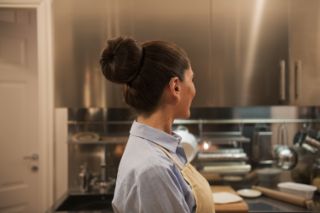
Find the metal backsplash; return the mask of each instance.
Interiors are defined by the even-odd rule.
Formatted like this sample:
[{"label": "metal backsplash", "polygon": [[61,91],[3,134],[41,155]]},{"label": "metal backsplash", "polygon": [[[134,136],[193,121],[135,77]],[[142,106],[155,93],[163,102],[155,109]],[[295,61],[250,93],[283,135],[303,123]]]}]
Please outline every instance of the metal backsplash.
[{"label": "metal backsplash", "polygon": [[[101,176],[101,164],[106,163],[105,177],[109,180],[116,178],[117,170],[121,157],[121,152],[125,146],[126,141],[134,116],[128,109],[110,108],[68,108],[68,131],[68,189],[79,189],[79,175],[81,166],[87,164],[89,171],[96,175]],[[191,110],[192,116],[189,120],[177,120],[173,126],[184,125],[199,139],[201,139],[201,132],[216,132],[237,131],[250,140],[250,142],[245,144],[243,148],[248,155],[252,166],[259,160],[255,151],[261,141],[257,140],[257,131],[270,133],[270,138],[265,138],[270,146],[277,143],[277,132],[279,125],[285,123],[288,129],[289,142],[291,146],[294,139],[295,133],[301,129],[304,124],[310,124],[310,127],[316,130],[320,130],[320,107],[248,107],[244,108],[195,108]],[[73,135],[80,132],[94,132],[100,136],[100,141],[76,143],[72,139]],[[121,141],[113,140],[116,138],[121,139]]]}]

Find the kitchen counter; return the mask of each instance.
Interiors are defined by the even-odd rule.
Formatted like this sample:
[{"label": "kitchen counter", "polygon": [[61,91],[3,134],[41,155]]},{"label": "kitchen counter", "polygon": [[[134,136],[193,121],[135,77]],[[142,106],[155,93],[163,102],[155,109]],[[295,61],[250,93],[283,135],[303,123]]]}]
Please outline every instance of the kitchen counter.
[{"label": "kitchen counter", "polygon": [[245,199],[245,202],[248,204],[249,208],[249,213],[267,213],[265,212],[272,213],[285,212],[300,213],[304,213],[319,212],[319,210],[315,211],[312,211],[305,208],[294,205],[284,202],[269,198],[265,196],[262,196],[258,198],[249,199]]},{"label": "kitchen counter", "polygon": [[[267,197],[263,195],[259,197],[255,198],[248,198],[243,201],[235,203],[223,204],[216,204],[216,213],[245,213],[249,212],[250,213],[264,213],[268,212],[271,213],[286,212],[303,213],[320,212],[320,194],[315,194],[314,199],[314,207],[313,211],[308,209],[304,207],[298,206],[288,203],[271,198]],[[217,185],[210,186],[214,192],[227,192],[237,194],[231,187],[227,186]]]},{"label": "kitchen counter", "polygon": [[[54,203],[52,207],[47,210],[46,213],[93,213],[97,212],[106,213],[113,213],[111,202],[113,195],[114,194],[109,193],[90,192],[92,193],[85,192],[82,192],[74,190],[70,190],[63,195]],[[97,202],[91,204],[95,205],[95,204],[101,207],[101,203],[104,202],[101,198],[102,197],[106,197],[105,204],[103,210],[57,210],[58,208],[62,206],[62,205],[67,199],[71,197],[71,196],[76,197],[78,198],[83,197],[84,202],[82,202],[79,198],[77,203],[76,204],[77,206],[81,206],[81,202],[85,204],[86,198],[87,198],[91,196],[98,197]],[[72,206],[72,203],[71,205],[68,206]]]},{"label": "kitchen counter", "polygon": [[[312,211],[305,208],[304,208],[287,203],[266,197],[267,196],[262,196],[257,198],[249,199],[244,199],[245,201],[248,205],[249,209],[248,213],[283,213],[287,212],[294,213],[307,213],[320,212],[320,194],[316,194],[315,199],[314,197],[315,203],[315,207]],[[46,212],[49,213],[85,213],[92,213],[96,212],[109,213],[113,212],[111,208],[109,208],[105,210],[100,210],[72,211],[55,211],[56,208],[70,195],[88,195],[92,194],[94,195],[96,193],[81,193],[73,191],[71,191],[66,193]],[[111,204],[107,206],[111,207]],[[218,213],[220,212],[215,212]]]}]

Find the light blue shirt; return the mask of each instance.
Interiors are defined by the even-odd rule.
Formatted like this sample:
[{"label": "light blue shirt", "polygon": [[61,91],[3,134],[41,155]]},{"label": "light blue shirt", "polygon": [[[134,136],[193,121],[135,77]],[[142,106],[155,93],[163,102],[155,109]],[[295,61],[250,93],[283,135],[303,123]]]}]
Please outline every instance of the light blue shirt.
[{"label": "light blue shirt", "polygon": [[129,138],[119,166],[114,197],[112,203],[114,211],[123,213],[132,212],[159,213],[171,213],[175,212],[182,213],[195,211],[195,201],[190,186],[187,184],[178,168],[173,162],[157,145],[159,145],[167,149],[171,154],[175,155],[180,159],[182,163],[186,164],[186,157],[183,149],[180,143],[181,137],[174,133],[171,135],[160,130],[134,121],[131,128]]}]

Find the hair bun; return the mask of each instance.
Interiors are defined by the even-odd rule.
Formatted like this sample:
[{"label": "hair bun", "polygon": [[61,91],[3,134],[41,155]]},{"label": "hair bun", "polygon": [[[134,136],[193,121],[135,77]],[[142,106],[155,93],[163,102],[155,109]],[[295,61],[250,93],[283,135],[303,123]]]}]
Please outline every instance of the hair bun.
[{"label": "hair bun", "polygon": [[107,79],[113,82],[122,84],[130,82],[139,71],[140,67],[140,63],[142,55],[142,49],[138,42],[131,38],[125,38],[119,37],[114,39],[108,40],[108,46],[103,50],[100,61],[101,68],[104,75]]}]

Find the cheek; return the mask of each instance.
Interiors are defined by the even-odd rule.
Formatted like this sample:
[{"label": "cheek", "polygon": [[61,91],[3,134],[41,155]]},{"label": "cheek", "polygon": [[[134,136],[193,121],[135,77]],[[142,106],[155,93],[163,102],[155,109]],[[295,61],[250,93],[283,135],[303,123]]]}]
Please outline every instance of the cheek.
[{"label": "cheek", "polygon": [[196,94],[196,89],[194,83],[193,86],[193,98]]},{"label": "cheek", "polygon": [[190,93],[192,97],[193,99],[196,94],[196,89],[193,83],[192,84],[190,88]]}]

